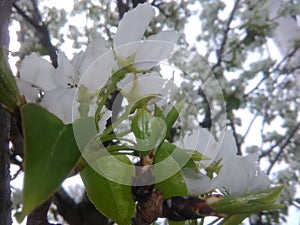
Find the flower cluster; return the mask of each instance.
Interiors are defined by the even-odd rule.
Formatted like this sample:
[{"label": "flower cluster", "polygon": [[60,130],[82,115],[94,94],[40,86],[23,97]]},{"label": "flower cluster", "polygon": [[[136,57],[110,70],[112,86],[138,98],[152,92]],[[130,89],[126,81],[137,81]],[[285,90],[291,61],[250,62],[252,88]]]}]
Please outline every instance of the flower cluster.
[{"label": "flower cluster", "polygon": [[[216,142],[212,134],[210,134],[206,129],[200,128],[193,131],[192,135],[187,135],[183,140],[182,147],[196,150],[210,159],[201,161],[201,166],[199,166],[205,170],[194,171],[186,168],[183,172],[184,178],[190,193],[200,195],[198,194],[206,193],[213,190],[218,189],[232,195],[239,194],[246,192],[252,192],[268,188],[270,183],[266,174],[262,172],[257,164],[258,157],[258,153],[251,154],[246,156],[241,156],[237,155],[237,147],[233,135],[231,131],[226,131],[219,141],[220,142]],[[214,174],[209,174],[210,169],[215,166],[214,171],[218,171]]]},{"label": "flower cluster", "polygon": [[[140,4],[133,10],[125,14],[119,24],[117,32],[113,41],[113,49],[107,49],[105,40],[99,37],[90,42],[85,51],[78,54],[70,61],[63,52],[58,52],[58,67],[54,68],[49,62],[34,53],[25,58],[21,65],[19,86],[27,101],[36,101],[40,98],[40,105],[60,118],[65,124],[72,123],[77,117],[101,115],[102,122],[107,120],[111,115],[110,111],[106,109],[102,100],[115,90],[119,90],[129,103],[133,104],[147,97],[165,95],[171,86],[160,75],[154,68],[160,61],[171,56],[178,36],[174,31],[163,31],[146,39],[142,39],[150,22],[154,16],[154,11],[149,3]],[[226,132],[219,142],[216,142],[212,135],[205,129],[196,129],[190,136],[186,136],[180,146],[186,149],[195,149],[209,159],[200,161],[199,170],[189,169],[181,169],[189,194],[203,194],[217,189],[222,190],[230,194],[239,194],[267,188],[269,184],[267,176],[260,171],[256,163],[258,155],[254,154],[243,157],[237,155],[237,149],[232,133]],[[105,124],[99,123],[99,134],[103,131]],[[161,145],[160,141],[157,146]]]},{"label": "flower cluster", "polygon": [[[146,40],[142,40],[144,34],[150,22],[154,16],[154,11],[149,3],[138,5],[135,9],[130,12],[125,14],[123,19],[119,23],[118,29],[113,42],[113,49],[108,49],[104,39],[100,37],[91,41],[86,50],[74,56],[73,60],[68,60],[63,52],[58,52],[58,67],[54,68],[48,61],[40,57],[34,53],[25,58],[21,64],[20,75],[21,81],[18,81],[20,88],[24,95],[27,101],[37,101],[39,98],[38,91],[29,90],[32,86],[41,90],[42,97],[40,104],[48,110],[57,116],[65,123],[71,123],[78,112],[75,110],[80,109],[80,104],[88,104],[89,109],[86,115],[93,115],[95,112],[97,96],[98,92],[108,83],[110,78],[120,69],[124,69],[129,73],[138,75],[134,82],[140,83],[138,92],[134,92],[134,96],[129,93],[133,92],[127,88],[124,92],[126,98],[134,100],[149,94],[158,94],[164,82],[162,78],[158,78],[161,85],[148,85],[139,81],[144,77],[153,75],[150,69],[157,65],[159,61],[169,57],[174,49],[174,45],[179,36],[173,31],[163,31],[155,35],[149,36]],[[117,86],[122,89],[122,84]],[[142,91],[147,87],[147,92]],[[140,76],[141,72],[145,75]]]}]

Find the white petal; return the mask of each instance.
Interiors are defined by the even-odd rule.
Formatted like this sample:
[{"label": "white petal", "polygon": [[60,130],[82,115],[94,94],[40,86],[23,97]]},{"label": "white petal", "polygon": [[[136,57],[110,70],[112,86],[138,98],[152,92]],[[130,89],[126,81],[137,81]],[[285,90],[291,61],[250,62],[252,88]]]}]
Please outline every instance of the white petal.
[{"label": "white petal", "polygon": [[172,54],[174,50],[175,44],[179,36],[179,35],[174,32],[175,31],[168,30],[170,31],[164,31],[159,33],[155,35],[150,36],[147,40],[143,41],[142,43],[137,50],[136,54],[135,63],[137,69],[143,69],[145,70],[150,69],[156,65],[162,60],[170,57]]},{"label": "white petal", "polygon": [[233,195],[237,194],[241,194],[248,190],[249,180],[256,176],[257,170],[257,166],[255,161],[257,158],[257,154],[252,154],[244,157],[236,156],[226,161],[226,164],[223,164],[222,168],[217,176],[214,180],[212,186],[214,188],[221,188],[225,187],[228,192]]},{"label": "white petal", "polygon": [[39,91],[38,89],[33,87],[32,84],[24,80],[18,79],[17,77],[16,82],[17,84],[21,94],[24,95],[26,102],[36,102],[39,98]]},{"label": "white petal", "polygon": [[82,51],[77,54],[75,54],[72,60],[72,63],[76,72],[77,79],[78,77],[79,79],[79,75],[81,74],[82,69],[80,68],[84,67],[82,65],[83,60],[84,62],[85,52]]},{"label": "white petal", "polygon": [[225,131],[224,136],[220,138],[220,140],[218,144],[218,155],[216,156],[216,160],[218,160],[222,158],[222,160],[221,164],[226,164],[228,160],[229,160],[236,156],[237,152],[237,148],[236,144],[232,131]]},{"label": "white petal", "polygon": [[137,79],[138,80],[134,80],[134,75],[132,74],[128,74],[125,79],[124,79],[117,84],[117,85],[121,90],[122,94],[131,102],[135,102],[140,100],[145,97],[150,96],[157,96],[162,94],[163,88],[165,81],[165,80],[160,77],[156,72],[150,72],[152,73],[142,74],[138,74]]},{"label": "white petal", "polygon": [[58,52],[57,56],[58,58],[58,66],[55,70],[55,74],[53,74],[55,82],[57,87],[60,88],[67,88],[69,83],[74,84],[73,80],[74,81],[73,77],[75,73],[74,67],[70,61],[63,52]]},{"label": "white petal", "polygon": [[268,177],[264,172],[260,171],[258,171],[256,175],[250,179],[249,179],[248,183],[247,188],[248,191],[253,192],[261,190],[266,189],[270,186],[270,181]]},{"label": "white petal", "polygon": [[51,91],[46,91],[44,96],[40,104],[40,105],[44,107],[50,112],[54,114],[59,118],[66,124],[71,123],[72,121],[72,106],[75,93],[75,88],[71,89],[62,89]]},{"label": "white petal", "polygon": [[[115,48],[119,46],[124,44],[133,42],[140,41],[144,34],[150,22],[154,16],[154,11],[149,3],[143,3],[145,4],[140,4],[135,8],[131,11],[128,12],[124,14],[124,16],[120,22],[118,28],[117,32],[114,39],[114,46]],[[128,48],[127,51],[117,51],[118,55],[122,57],[127,57],[131,55],[137,49],[131,49],[131,51],[130,52]]]},{"label": "white petal", "polygon": [[96,60],[107,51],[105,40],[101,37],[97,37],[88,44],[83,60],[79,63],[81,64],[80,73],[86,72],[84,71]]},{"label": "white petal", "polygon": [[53,76],[53,75],[55,71],[54,67],[46,60],[40,57],[37,54],[33,53],[32,54],[28,56],[22,61],[20,71],[20,78],[33,84],[43,89],[44,90],[52,90],[58,87],[57,86],[57,85]]},{"label": "white petal", "polygon": [[184,143],[184,147],[188,149],[194,149],[198,151],[199,153],[203,154],[211,160],[205,160],[200,163],[204,166],[209,166],[213,161],[218,153],[217,144],[213,136],[206,129],[202,128],[197,128],[199,129],[194,129],[192,134],[188,136],[185,136],[183,141]]},{"label": "white petal", "polygon": [[112,71],[115,65],[114,57],[112,53],[113,52],[106,52],[106,53],[102,55],[93,61],[89,67],[84,71],[81,77],[80,83],[84,85],[92,92],[98,90],[100,90],[106,83],[112,74]]},{"label": "white petal", "polygon": [[183,177],[187,187],[189,194],[196,195],[200,195],[210,191],[211,182],[210,178],[192,169],[183,169],[182,172]]}]

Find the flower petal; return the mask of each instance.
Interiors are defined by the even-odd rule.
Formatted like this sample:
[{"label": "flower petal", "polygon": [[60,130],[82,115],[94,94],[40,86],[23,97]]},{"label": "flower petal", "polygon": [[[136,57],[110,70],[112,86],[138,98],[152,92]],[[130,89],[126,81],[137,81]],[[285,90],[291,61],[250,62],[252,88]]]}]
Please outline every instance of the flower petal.
[{"label": "flower petal", "polygon": [[192,134],[184,137],[183,143],[183,147],[189,149],[194,149],[196,150],[210,159],[211,160],[205,160],[201,162],[202,166],[206,167],[210,165],[214,160],[218,153],[217,144],[212,134],[208,133],[210,132],[203,128],[196,128],[198,129],[194,129]]},{"label": "flower petal", "polygon": [[98,37],[94,39],[88,44],[84,57],[82,62],[81,60],[80,74],[81,73],[85,72],[88,67],[102,55],[107,51],[106,44],[104,38],[100,37]]},{"label": "flower petal", "polygon": [[16,81],[17,84],[21,94],[25,96],[26,102],[37,102],[37,101],[39,98],[39,90],[36,88],[32,86],[32,84],[24,80],[20,79],[17,78]]},{"label": "flower petal", "polygon": [[[117,48],[118,46],[133,42],[140,41],[144,34],[150,22],[154,16],[154,11],[149,3],[143,3],[145,4],[140,4],[135,8],[131,11],[125,13],[123,19],[120,21],[117,32],[114,39],[114,47]],[[128,57],[133,54],[136,50],[133,45],[132,48],[124,48],[117,50],[117,54],[122,57]]]},{"label": "flower petal", "polygon": [[23,60],[21,64],[20,73],[20,78],[33,84],[43,89],[44,90],[51,90],[57,88],[57,85],[53,76],[55,70],[53,66],[46,60],[40,57],[35,53],[32,53]]},{"label": "flower petal", "polygon": [[121,81],[116,85],[121,89],[122,94],[128,99],[126,100],[128,100],[133,103],[140,100],[145,97],[150,96],[157,96],[161,94],[162,94],[163,88],[165,81],[164,79],[159,76],[156,72],[153,72],[145,74],[140,74],[138,75],[136,81],[133,74],[129,74]]},{"label": "flower petal", "polygon": [[73,77],[75,73],[74,67],[73,66],[70,60],[66,57],[65,53],[60,51],[57,55],[58,59],[58,66],[55,70],[55,73],[51,75],[55,81],[57,87],[60,88],[64,88],[64,89],[68,87],[68,84],[74,84],[75,82],[74,78]]},{"label": "flower petal", "polygon": [[75,93],[75,88],[71,89],[62,89],[50,91],[46,91],[40,104],[40,105],[44,107],[50,112],[54,114],[59,118],[66,124],[71,123],[72,121],[72,106]]},{"label": "flower petal", "polygon": [[225,131],[224,136],[220,138],[220,140],[218,144],[218,153],[215,159],[218,160],[222,158],[221,165],[225,164],[229,161],[234,157],[236,156],[237,152],[237,148],[236,144],[232,131]]},{"label": "flower petal", "polygon": [[175,44],[179,36],[175,31],[168,30],[170,31],[163,31],[155,35],[150,36],[147,40],[143,41],[142,43],[137,50],[136,54],[135,63],[136,68],[141,70],[141,69],[145,70],[150,69],[156,65],[162,60],[167,58],[171,56],[173,51],[174,51]]},{"label": "flower petal", "polygon": [[[260,179],[255,180],[251,178],[256,176],[258,168],[255,161],[257,160],[257,154],[251,154],[244,157],[238,156],[234,156],[230,161],[228,160],[222,167],[216,178],[213,181],[212,188],[225,188],[231,195],[241,194],[248,190],[249,179],[256,182]],[[254,187],[258,184],[252,183],[253,187]]]},{"label": "flower petal", "polygon": [[194,195],[201,195],[210,191],[211,182],[210,178],[197,171],[196,171],[193,169],[182,169],[182,174],[188,190],[189,194]]},{"label": "flower petal", "polygon": [[100,56],[95,60],[87,67],[85,71],[82,71],[82,75],[81,77],[80,84],[82,84],[89,89],[89,91],[93,92],[97,90],[100,90],[105,85],[112,73],[113,68],[117,65],[115,65],[114,57],[111,51],[109,51]]}]

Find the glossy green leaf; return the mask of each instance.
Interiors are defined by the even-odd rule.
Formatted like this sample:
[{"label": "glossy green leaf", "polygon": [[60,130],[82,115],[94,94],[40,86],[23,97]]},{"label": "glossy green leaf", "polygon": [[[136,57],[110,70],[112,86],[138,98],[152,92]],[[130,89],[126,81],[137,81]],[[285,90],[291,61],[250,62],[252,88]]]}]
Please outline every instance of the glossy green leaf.
[{"label": "glossy green leaf", "polygon": [[163,119],[165,119],[164,113],[162,109],[160,108],[155,104],[154,105],[155,109],[154,107],[154,115],[155,117],[159,117]]},{"label": "glossy green leaf", "polygon": [[178,103],[173,107],[172,108],[168,114],[167,115],[165,120],[167,127],[167,133],[165,134],[169,135],[169,134],[171,130],[171,129],[177,120],[182,109],[184,105],[185,101],[185,99],[184,99]]},{"label": "glossy green leaf", "polygon": [[148,138],[151,134],[151,128],[150,121],[152,117],[151,113],[149,112],[145,109],[140,109],[137,113],[137,115],[133,118],[131,126],[131,128],[135,136],[140,139],[144,139]]},{"label": "glossy green leaf", "polygon": [[131,127],[132,130],[135,135],[137,142],[135,149],[140,151],[144,151],[144,155],[148,153],[146,152],[154,149],[157,149],[159,146],[163,141],[165,137],[166,131],[167,129],[164,120],[159,117],[155,117],[151,115],[148,111],[144,109],[140,109],[137,113],[137,115],[133,118],[132,122]]},{"label": "glossy green leaf", "polygon": [[[156,184],[156,189],[160,189],[163,193],[164,198],[169,198],[175,196],[184,196],[188,194],[187,188],[180,170],[172,176]],[[161,161],[165,161],[167,157],[168,157],[172,154],[168,151],[158,151],[156,155],[155,154],[156,163],[160,163]],[[160,174],[160,176],[163,176],[163,173],[168,172],[170,171],[168,171],[160,170],[160,167],[156,167],[154,164],[154,168],[153,173],[156,174]]]},{"label": "glossy green leaf", "polygon": [[[135,204],[131,196],[131,190],[130,186],[125,185],[113,182],[102,176],[98,173],[91,167],[87,165],[84,170],[82,170],[80,174],[86,188],[86,190],[91,201],[99,211],[107,217],[114,221],[120,225],[129,225],[134,214],[135,208]],[[127,177],[127,172],[119,168],[118,164],[111,163],[108,156],[103,156],[99,162],[109,173],[107,176]],[[127,157],[122,155],[115,156],[119,161],[129,164],[132,164]],[[135,169],[132,167],[133,171]]]},{"label": "glossy green leaf", "polygon": [[67,176],[76,164],[80,157],[80,153],[74,138],[72,124],[65,125],[57,117],[38,105],[34,104],[28,104],[21,107],[21,114],[22,118],[25,142],[25,158],[24,165],[25,169],[23,191],[23,208],[22,212],[16,215],[19,222],[28,214],[52,195],[56,189]]},{"label": "glossy green leaf", "polygon": [[177,164],[182,168],[197,168],[197,166],[195,163],[195,161],[197,161],[205,160],[210,159],[198,152],[193,150],[185,149],[180,148],[173,144],[168,142],[164,142],[160,147],[158,150],[159,153],[157,154],[156,155],[156,160],[161,160],[160,157],[164,157],[165,156],[163,153],[161,154],[160,155],[160,151],[165,151],[170,155],[172,155],[173,159],[176,160]]},{"label": "glossy green leaf", "polygon": [[[188,193],[187,188],[181,173],[179,170],[177,173],[163,181],[156,184],[155,187],[156,189],[161,190],[165,199],[175,196],[184,196],[188,195]],[[172,146],[168,145],[168,147],[164,148],[164,145],[167,145],[167,144],[164,143],[161,147],[165,149],[165,151],[158,151],[156,155],[155,154],[156,162],[157,163],[158,163],[164,160],[172,154]],[[165,176],[162,174],[169,171],[161,170],[161,169],[154,166],[154,174],[159,174],[163,176]],[[169,219],[168,223],[171,225],[184,225],[185,221],[176,222],[174,221],[170,221]]]}]

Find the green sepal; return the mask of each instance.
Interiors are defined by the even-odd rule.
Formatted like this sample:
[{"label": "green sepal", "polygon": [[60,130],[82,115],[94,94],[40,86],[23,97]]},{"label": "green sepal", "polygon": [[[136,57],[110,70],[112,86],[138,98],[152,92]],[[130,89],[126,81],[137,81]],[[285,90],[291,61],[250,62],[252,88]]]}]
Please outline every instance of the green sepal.
[{"label": "green sepal", "polygon": [[183,107],[185,102],[185,99],[183,99],[174,106],[171,109],[167,115],[165,119],[165,120],[167,127],[167,131],[166,136],[168,136],[169,135],[172,128],[175,123],[176,122]]},{"label": "green sepal", "polygon": [[5,49],[4,48],[0,48],[0,101],[8,111],[13,112],[20,106],[24,103],[24,100],[20,94],[19,91],[16,81],[9,66],[7,59],[7,54]]},{"label": "green sepal", "polygon": [[228,216],[238,214],[251,214],[259,212],[266,210],[276,210],[285,206],[281,204],[276,204],[274,203],[283,190],[284,186],[279,186],[281,187],[276,187],[264,190],[251,193],[248,193],[240,195],[230,195],[226,196],[220,200],[211,204],[211,207],[218,213],[228,215]]}]

